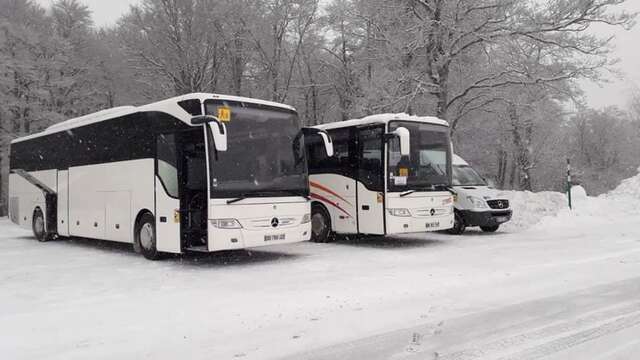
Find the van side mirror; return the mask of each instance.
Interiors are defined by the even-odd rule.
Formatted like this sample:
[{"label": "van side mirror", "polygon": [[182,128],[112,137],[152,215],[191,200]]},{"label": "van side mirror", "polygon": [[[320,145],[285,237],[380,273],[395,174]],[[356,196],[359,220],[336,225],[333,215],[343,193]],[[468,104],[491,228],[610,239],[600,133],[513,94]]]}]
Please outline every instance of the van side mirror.
[{"label": "van side mirror", "polygon": [[216,117],[211,115],[205,115],[201,116],[197,116],[191,119],[191,125],[203,125],[208,126],[211,131],[213,138],[215,147],[217,151],[227,151],[228,147],[227,138],[227,132],[226,125],[222,122]]},{"label": "van side mirror", "polygon": [[410,133],[408,129],[404,127],[400,127],[392,132],[386,134],[385,137],[388,140],[392,138],[398,138],[400,143],[400,156],[410,156]]},{"label": "van side mirror", "polygon": [[332,157],[334,154],[334,149],[332,139],[327,131],[321,129],[313,128],[303,128],[302,131],[304,136],[306,137],[314,135],[319,135],[323,141],[327,156],[328,157]]}]

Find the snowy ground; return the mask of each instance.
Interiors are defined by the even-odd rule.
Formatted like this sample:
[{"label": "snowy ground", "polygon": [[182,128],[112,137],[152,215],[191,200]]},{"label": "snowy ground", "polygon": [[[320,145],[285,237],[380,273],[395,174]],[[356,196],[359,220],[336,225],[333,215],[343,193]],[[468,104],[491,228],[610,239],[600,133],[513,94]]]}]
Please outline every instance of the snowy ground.
[{"label": "snowy ground", "polygon": [[565,198],[559,194],[510,193],[518,215],[503,233],[486,235],[473,231],[462,237],[434,234],[379,240],[343,241],[333,244],[305,243],[257,250],[208,255],[192,255],[149,263],[124,245],[78,239],[40,244],[5,220],[0,220],[0,353],[3,359],[334,359],[629,359],[640,355],[640,205],[640,178],[634,178],[614,193],[598,198],[578,197],[574,213],[563,210]]}]

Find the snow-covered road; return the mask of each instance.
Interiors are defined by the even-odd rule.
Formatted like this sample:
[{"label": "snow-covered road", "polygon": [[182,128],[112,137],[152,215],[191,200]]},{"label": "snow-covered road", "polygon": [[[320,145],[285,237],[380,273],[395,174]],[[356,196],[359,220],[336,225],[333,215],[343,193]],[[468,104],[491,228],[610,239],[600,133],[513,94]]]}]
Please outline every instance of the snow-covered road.
[{"label": "snow-covered road", "polygon": [[609,216],[559,214],[530,228],[489,235],[473,232],[461,237],[438,234],[320,244],[308,243],[212,255],[192,255],[155,262],[148,262],[124,245],[78,239],[39,243],[4,219],[0,221],[0,353],[3,359],[273,359],[278,358],[309,359],[563,359],[570,358],[625,359],[640,354],[640,215],[626,209],[617,213],[602,208]]}]

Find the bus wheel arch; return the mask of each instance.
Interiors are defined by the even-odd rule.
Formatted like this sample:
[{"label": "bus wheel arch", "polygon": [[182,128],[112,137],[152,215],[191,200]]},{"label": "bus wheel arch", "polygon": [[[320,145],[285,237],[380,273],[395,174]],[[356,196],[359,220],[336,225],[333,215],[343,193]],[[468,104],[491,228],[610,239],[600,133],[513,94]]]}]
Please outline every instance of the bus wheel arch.
[{"label": "bus wheel arch", "polygon": [[330,214],[325,205],[319,202],[313,202],[311,206],[311,224],[312,222],[311,239],[312,242],[325,243],[333,241],[334,237],[332,229],[332,222]]},{"label": "bus wheel arch", "polygon": [[133,250],[138,253],[142,254],[146,258],[150,260],[156,260],[160,258],[159,253],[156,247],[156,222],[155,217],[151,211],[147,209],[143,209],[138,212],[133,229]]}]

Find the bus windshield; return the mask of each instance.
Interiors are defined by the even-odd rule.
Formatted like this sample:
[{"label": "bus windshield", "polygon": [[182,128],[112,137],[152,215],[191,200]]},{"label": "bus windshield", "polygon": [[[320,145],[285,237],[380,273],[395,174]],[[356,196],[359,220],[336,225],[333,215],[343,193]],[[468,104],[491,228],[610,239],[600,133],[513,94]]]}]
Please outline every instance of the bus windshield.
[{"label": "bus windshield", "polygon": [[[226,122],[228,141],[228,151],[217,152],[212,143],[209,144],[210,154],[210,174],[211,196],[215,198],[248,197],[289,196],[294,192],[306,197],[309,193],[307,167],[304,149],[304,143],[297,115],[294,111],[245,103],[213,101],[205,101],[206,114],[219,116],[219,107],[225,107],[229,116]],[[208,140],[212,142],[210,135]]]},{"label": "bus windshield", "polygon": [[389,123],[389,132],[395,131],[400,126],[408,129],[410,133],[410,156],[401,156],[399,143],[399,139],[390,139],[389,146],[388,173],[389,175],[388,186],[389,192],[398,192],[412,190],[432,190],[439,186],[449,186],[451,182],[451,161],[450,140],[448,128],[444,126],[410,121],[394,121]]}]

